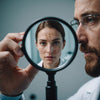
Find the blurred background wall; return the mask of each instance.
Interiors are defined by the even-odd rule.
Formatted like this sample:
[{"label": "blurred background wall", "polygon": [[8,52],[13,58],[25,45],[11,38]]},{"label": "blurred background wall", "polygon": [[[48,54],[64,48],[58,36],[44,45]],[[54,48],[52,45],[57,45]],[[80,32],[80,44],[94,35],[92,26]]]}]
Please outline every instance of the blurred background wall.
[{"label": "blurred background wall", "polygon": [[[39,19],[44,17],[51,16],[58,17],[68,22],[73,18],[74,12],[74,0],[0,0],[0,41],[5,37],[7,33],[18,32],[22,32],[26,30],[30,24]],[[56,74],[56,81],[58,88],[58,100],[65,100],[76,92],[79,88],[81,86],[86,82],[92,78],[90,77],[86,74],[84,68],[85,62],[82,52],[81,54],[79,50],[78,51],[77,55],[72,63],[66,69],[61,71]],[[47,75],[43,72],[40,71],[32,82],[28,89],[24,91],[24,92],[26,99],[26,100],[30,100],[29,98],[31,94],[32,94],[36,95],[36,99],[32,99],[35,100],[45,100],[45,88],[47,80]],[[29,64],[25,57],[22,57],[19,62],[18,65],[22,67],[20,68],[24,68]]]}]

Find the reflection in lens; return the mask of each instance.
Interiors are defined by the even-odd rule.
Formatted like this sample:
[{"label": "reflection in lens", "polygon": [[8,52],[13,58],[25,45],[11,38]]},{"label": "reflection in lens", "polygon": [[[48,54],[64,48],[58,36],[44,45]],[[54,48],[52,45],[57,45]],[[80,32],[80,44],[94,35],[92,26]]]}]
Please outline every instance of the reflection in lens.
[{"label": "reflection in lens", "polygon": [[69,62],[72,58],[74,54],[75,48],[75,39],[73,35],[71,30],[70,30],[68,26],[67,28],[65,24],[59,21],[53,20],[44,20],[46,21],[41,21],[34,25],[28,30],[25,41],[25,46],[27,54],[31,60],[33,62],[43,68],[50,69],[62,68],[63,67],[69,63]]},{"label": "reflection in lens", "polygon": [[59,22],[55,21],[45,21],[41,23],[40,23],[36,31],[36,46],[39,52],[40,57],[42,61],[38,64],[41,66],[48,69],[54,68],[58,67],[61,63],[61,58],[60,60],[61,52],[65,46],[65,34],[64,30],[62,26]]}]

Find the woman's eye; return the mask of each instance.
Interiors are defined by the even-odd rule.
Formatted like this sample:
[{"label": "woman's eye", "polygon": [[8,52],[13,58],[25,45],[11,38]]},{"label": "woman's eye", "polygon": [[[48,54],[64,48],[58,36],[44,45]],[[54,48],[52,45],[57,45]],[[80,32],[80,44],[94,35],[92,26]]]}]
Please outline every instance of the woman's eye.
[{"label": "woman's eye", "polygon": [[46,44],[46,42],[40,42],[40,45],[45,46]]},{"label": "woman's eye", "polygon": [[53,45],[59,45],[59,41],[55,41],[54,43],[53,41]]}]

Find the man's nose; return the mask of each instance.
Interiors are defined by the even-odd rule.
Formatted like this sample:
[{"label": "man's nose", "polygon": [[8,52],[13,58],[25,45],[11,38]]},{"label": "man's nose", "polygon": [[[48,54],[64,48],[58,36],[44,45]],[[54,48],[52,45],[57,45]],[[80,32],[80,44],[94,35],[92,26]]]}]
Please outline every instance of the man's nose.
[{"label": "man's nose", "polygon": [[77,29],[76,33],[78,40],[79,43],[86,43],[87,41],[87,34],[86,29],[82,23],[81,22]]}]

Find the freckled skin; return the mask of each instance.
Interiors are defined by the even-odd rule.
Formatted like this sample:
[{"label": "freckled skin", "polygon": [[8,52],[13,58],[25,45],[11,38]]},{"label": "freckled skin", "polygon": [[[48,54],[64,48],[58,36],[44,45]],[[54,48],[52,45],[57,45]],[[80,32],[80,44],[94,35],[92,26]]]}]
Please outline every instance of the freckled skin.
[{"label": "freckled skin", "polygon": [[50,68],[54,68],[58,66],[59,65],[59,61],[61,54],[61,52],[64,47],[65,43],[63,43],[62,37],[60,33],[55,29],[53,28],[49,28],[47,27],[43,29],[38,33],[37,43],[36,44],[37,48],[39,51],[40,56],[43,61],[44,67],[50,69]]}]

